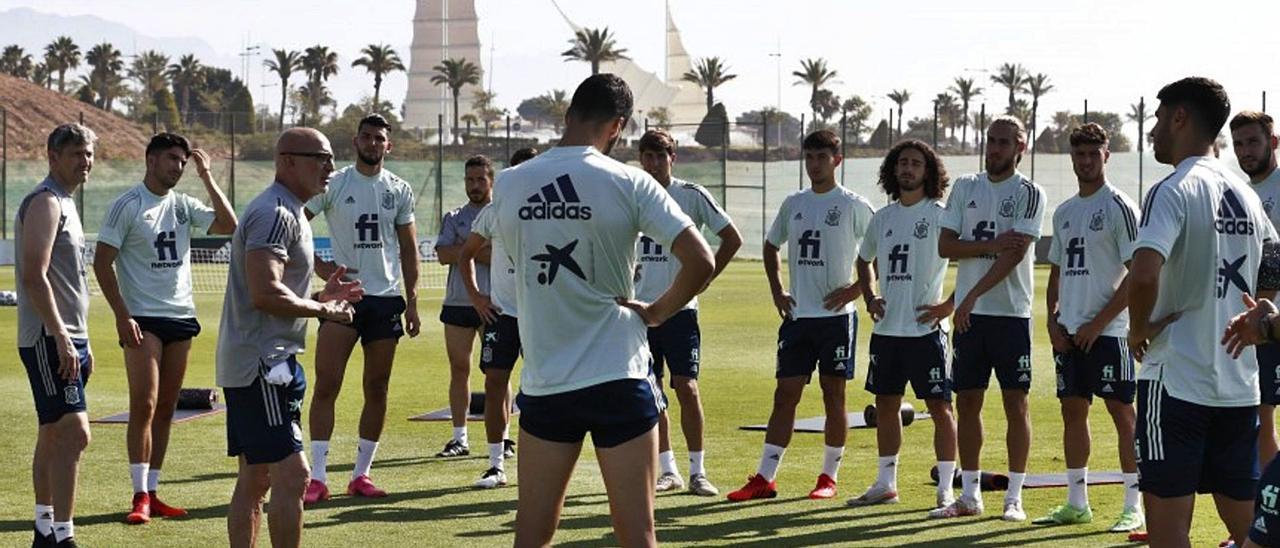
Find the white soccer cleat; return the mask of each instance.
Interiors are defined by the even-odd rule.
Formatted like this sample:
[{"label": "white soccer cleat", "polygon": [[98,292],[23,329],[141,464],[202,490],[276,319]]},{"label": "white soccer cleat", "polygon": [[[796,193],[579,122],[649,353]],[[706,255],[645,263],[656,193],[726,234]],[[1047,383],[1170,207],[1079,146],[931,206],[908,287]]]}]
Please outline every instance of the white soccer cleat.
[{"label": "white soccer cleat", "polygon": [[955,502],[955,497],[952,491],[949,490],[945,492],[937,492],[935,498],[935,508],[944,508]]},{"label": "white soccer cleat", "polygon": [[507,485],[507,479],[504,470],[496,467],[492,467],[483,474],[481,478],[474,483],[474,487],[482,489],[492,489]]},{"label": "white soccer cleat", "polygon": [[982,514],[984,510],[982,499],[972,498],[962,496],[950,504],[930,511],[928,516],[935,519],[960,517],[969,516],[976,516]]},{"label": "white soccer cleat", "polygon": [[870,487],[861,495],[847,501],[847,505],[853,507],[858,507],[882,504],[897,504],[899,501],[898,493],[889,487],[878,484],[875,484]]},{"label": "white soccer cleat", "polygon": [[1021,500],[1005,500],[1004,505],[1004,509],[1002,517],[1003,521],[1018,522],[1026,521],[1027,517],[1022,507]]},{"label": "white soccer cleat", "polygon": [[677,474],[668,472],[662,474],[656,481],[656,492],[664,492],[676,490],[685,488],[685,484],[682,478]]}]

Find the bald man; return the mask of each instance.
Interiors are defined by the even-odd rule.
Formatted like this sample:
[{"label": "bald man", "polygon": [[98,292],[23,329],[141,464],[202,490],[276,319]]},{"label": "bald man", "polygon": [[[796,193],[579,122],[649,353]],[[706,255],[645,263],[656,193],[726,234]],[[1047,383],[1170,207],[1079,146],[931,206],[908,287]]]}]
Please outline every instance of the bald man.
[{"label": "bald man", "polygon": [[295,356],[304,351],[308,317],[349,324],[353,316],[353,305],[364,294],[358,282],[344,282],[345,267],[334,270],[322,291],[308,296],[309,283],[314,270],[312,232],[303,208],[308,199],[325,192],[334,162],[328,138],[311,128],[296,128],[285,131],[276,142],[275,181],[249,204],[233,236],[229,272],[216,359],[217,384],[224,389],[227,412],[228,455],[239,458],[239,474],[228,512],[228,530],[231,547],[256,546],[262,499],[270,488],[269,523],[271,544],[276,547],[299,547],[303,521],[303,496],[310,471],[302,451],[301,409],[306,387],[305,375]]}]

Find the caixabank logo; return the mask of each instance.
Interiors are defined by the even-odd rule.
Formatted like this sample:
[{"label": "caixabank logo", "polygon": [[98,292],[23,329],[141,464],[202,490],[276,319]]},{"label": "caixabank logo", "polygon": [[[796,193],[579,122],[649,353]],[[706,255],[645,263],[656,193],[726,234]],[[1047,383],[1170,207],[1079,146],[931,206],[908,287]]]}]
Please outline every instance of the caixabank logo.
[{"label": "caixabank logo", "polygon": [[527,199],[527,205],[521,207],[518,212],[520,220],[590,220],[592,216],[591,206],[582,204],[569,175],[559,176],[554,183],[547,184]]}]

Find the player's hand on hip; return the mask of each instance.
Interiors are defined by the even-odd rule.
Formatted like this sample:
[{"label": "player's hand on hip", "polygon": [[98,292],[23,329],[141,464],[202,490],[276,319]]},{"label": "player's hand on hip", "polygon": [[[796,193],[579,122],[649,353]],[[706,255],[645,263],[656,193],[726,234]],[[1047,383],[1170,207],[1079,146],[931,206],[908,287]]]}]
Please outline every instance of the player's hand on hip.
[{"label": "player's hand on hip", "polygon": [[775,293],[772,297],[776,308],[781,318],[786,319],[791,319],[793,315],[793,310],[796,304],[794,299],[786,290],[779,293]]},{"label": "player's hand on hip", "polygon": [[864,299],[864,304],[868,314],[874,322],[877,322],[884,318],[886,300],[882,297],[876,296],[868,299]]},{"label": "player's hand on hip", "polygon": [[133,318],[125,318],[116,320],[116,327],[120,344],[129,348],[136,348],[140,346],[142,341],[142,333],[140,327]]},{"label": "player's hand on hip", "polygon": [[1053,351],[1061,353],[1068,352],[1074,348],[1072,340],[1065,328],[1055,318],[1050,318],[1048,322],[1047,329]]},{"label": "player's hand on hip", "polygon": [[61,379],[68,382],[76,380],[80,374],[80,364],[79,355],[69,333],[63,332],[54,336],[56,348],[59,358],[58,374]]},{"label": "player's hand on hip", "polygon": [[966,298],[955,310],[953,319],[957,333],[964,333],[969,330],[971,321],[971,314],[974,304],[970,299]]},{"label": "player's hand on hip", "polygon": [[648,303],[633,299],[625,299],[621,297],[616,297],[615,301],[618,305],[633,311],[643,320],[646,326],[651,327],[656,327],[662,324],[666,318],[662,317],[661,312],[655,309],[652,303]]},{"label": "player's hand on hip", "polygon": [[320,295],[320,301],[335,301],[339,300],[352,303],[360,301],[363,297],[364,291],[359,280],[347,280],[345,276],[349,271],[345,265],[340,265],[328,276],[325,286]]},{"label": "player's hand on hip", "polygon": [[919,323],[926,324],[936,328],[942,320],[949,316],[954,312],[954,308],[950,301],[945,301],[940,303],[929,305],[929,304],[917,306],[915,310],[920,313],[915,320]]},{"label": "player's hand on hip", "polygon": [[473,307],[484,323],[490,325],[496,323],[498,313],[500,313],[500,309],[494,305],[490,296],[478,293],[469,296]]},{"label": "player's hand on hip", "polygon": [[421,322],[416,302],[416,300],[407,300],[406,304],[406,308],[404,316],[405,322],[405,331],[412,339],[420,334]]},{"label": "player's hand on hip", "polygon": [[1233,317],[1228,324],[1220,342],[1233,357],[1238,357],[1246,346],[1261,344],[1269,338],[1270,334],[1265,331],[1269,326],[1264,319],[1276,320],[1277,310],[1276,306],[1268,299],[1262,299],[1255,301],[1249,294],[1243,294],[1242,299],[1246,307],[1246,311]]},{"label": "player's hand on hip", "polygon": [[1080,327],[1072,340],[1075,346],[1086,352],[1090,352],[1096,340],[1100,337],[1105,325],[1097,325],[1097,321],[1090,321]]}]

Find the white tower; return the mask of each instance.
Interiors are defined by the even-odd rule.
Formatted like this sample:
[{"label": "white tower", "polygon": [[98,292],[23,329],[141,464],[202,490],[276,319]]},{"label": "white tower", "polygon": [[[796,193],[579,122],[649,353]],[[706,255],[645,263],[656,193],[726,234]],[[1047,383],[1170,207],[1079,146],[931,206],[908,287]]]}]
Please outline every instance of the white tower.
[{"label": "white tower", "polygon": [[[406,97],[404,105],[404,126],[409,127],[437,127],[439,115],[444,114],[444,123],[447,128],[453,123],[453,99],[448,86],[436,86],[430,81],[435,72],[432,68],[447,58],[467,60],[483,69],[474,0],[417,0]],[[458,109],[462,115],[471,111],[476,86],[469,85],[462,88],[459,95]]]}]

